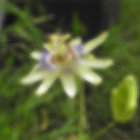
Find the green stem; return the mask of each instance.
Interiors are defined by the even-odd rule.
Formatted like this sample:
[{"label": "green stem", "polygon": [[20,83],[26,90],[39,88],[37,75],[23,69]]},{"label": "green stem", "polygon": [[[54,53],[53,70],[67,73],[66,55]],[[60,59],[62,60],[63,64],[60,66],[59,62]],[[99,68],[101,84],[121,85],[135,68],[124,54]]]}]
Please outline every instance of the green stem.
[{"label": "green stem", "polygon": [[108,131],[115,126],[116,123],[114,122],[109,123],[105,128],[104,128],[99,131],[94,135],[93,140],[97,139],[98,138],[104,134]]},{"label": "green stem", "polygon": [[81,87],[81,91],[79,95],[79,116],[80,114],[79,119],[79,140],[85,135],[85,131],[87,127],[86,120],[86,116],[85,101],[84,86],[82,83],[80,89]]}]

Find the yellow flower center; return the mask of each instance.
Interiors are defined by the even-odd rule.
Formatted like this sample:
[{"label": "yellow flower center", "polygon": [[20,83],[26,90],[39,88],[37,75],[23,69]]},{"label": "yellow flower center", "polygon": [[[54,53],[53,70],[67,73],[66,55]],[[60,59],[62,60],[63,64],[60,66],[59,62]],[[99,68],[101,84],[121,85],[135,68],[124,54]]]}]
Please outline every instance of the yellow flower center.
[{"label": "yellow flower center", "polygon": [[52,56],[52,59],[51,59],[54,64],[61,65],[61,66],[64,65],[68,64],[73,60],[74,56],[73,57],[72,53],[68,52],[65,54],[57,53]]}]

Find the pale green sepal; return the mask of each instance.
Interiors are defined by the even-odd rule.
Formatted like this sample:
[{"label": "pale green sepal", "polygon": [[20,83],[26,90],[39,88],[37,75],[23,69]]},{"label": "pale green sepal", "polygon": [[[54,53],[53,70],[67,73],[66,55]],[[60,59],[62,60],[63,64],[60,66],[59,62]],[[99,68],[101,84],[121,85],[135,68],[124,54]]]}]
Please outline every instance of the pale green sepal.
[{"label": "pale green sepal", "polygon": [[75,97],[77,90],[76,83],[74,75],[67,73],[63,73],[60,77],[60,79],[62,83],[64,89],[67,95],[72,98]]},{"label": "pale green sepal", "polygon": [[105,69],[109,67],[113,64],[113,61],[110,59],[100,59],[95,58],[91,59],[81,59],[80,64],[82,64],[84,66],[96,69]]},{"label": "pale green sepal", "polygon": [[86,43],[85,42],[84,49],[84,53],[88,53],[97,47],[101,44],[107,39],[108,35],[108,33],[106,32],[104,32],[95,38],[91,40]]},{"label": "pale green sepal", "polygon": [[35,51],[31,53],[31,57],[37,60],[40,60],[41,59],[41,55],[43,54],[39,53],[41,52]]},{"label": "pale green sepal", "polygon": [[46,73],[44,80],[42,82],[36,91],[36,95],[40,96],[46,93],[47,93],[47,92],[49,89],[53,84],[56,79],[57,79],[58,75],[57,74],[49,73],[50,72]]},{"label": "pale green sepal", "polygon": [[44,75],[45,75],[43,71],[42,73],[40,70],[39,65],[35,65],[27,76],[23,77],[20,82],[23,84],[31,84],[36,82],[42,79],[43,79]]}]

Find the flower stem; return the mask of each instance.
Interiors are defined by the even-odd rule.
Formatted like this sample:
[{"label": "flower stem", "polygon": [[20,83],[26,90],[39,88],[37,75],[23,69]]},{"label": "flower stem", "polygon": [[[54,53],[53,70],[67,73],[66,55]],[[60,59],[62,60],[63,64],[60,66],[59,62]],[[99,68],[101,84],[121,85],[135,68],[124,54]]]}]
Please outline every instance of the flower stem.
[{"label": "flower stem", "polygon": [[86,118],[86,114],[85,99],[84,89],[84,85],[82,82],[80,89],[81,87],[81,91],[79,95],[79,140],[83,139],[81,138],[85,136],[85,131],[87,127]]},{"label": "flower stem", "polygon": [[95,140],[104,134],[108,131],[115,126],[116,123],[114,122],[109,123],[105,128],[104,128],[99,131],[93,136],[93,140]]}]

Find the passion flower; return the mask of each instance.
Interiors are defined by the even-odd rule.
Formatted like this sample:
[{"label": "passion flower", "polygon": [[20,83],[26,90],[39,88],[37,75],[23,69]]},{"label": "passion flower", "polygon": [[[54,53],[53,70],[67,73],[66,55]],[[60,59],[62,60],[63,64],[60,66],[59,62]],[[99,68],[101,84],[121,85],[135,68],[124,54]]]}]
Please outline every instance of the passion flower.
[{"label": "passion flower", "polygon": [[60,34],[53,34],[49,35],[47,42],[44,44],[44,48],[42,52],[35,51],[31,53],[32,57],[37,60],[37,63],[28,75],[20,81],[24,84],[31,84],[38,81],[42,81],[40,86],[39,87],[36,92],[37,95],[41,95],[47,92],[48,90],[58,77],[62,83],[63,86],[65,91],[68,96],[73,97],[76,95],[77,91],[75,76],[79,76],[80,78],[85,80],[93,84],[97,84],[101,83],[102,79],[101,77],[96,74],[93,70],[98,68],[101,69],[106,68],[112,65],[112,60],[108,59],[98,59],[90,52],[102,43],[104,42],[107,37],[107,32],[105,32],[100,35],[94,39],[91,40],[86,43],[82,43],[81,39],[79,38],[71,39],[71,35],[69,34],[62,35]]}]

